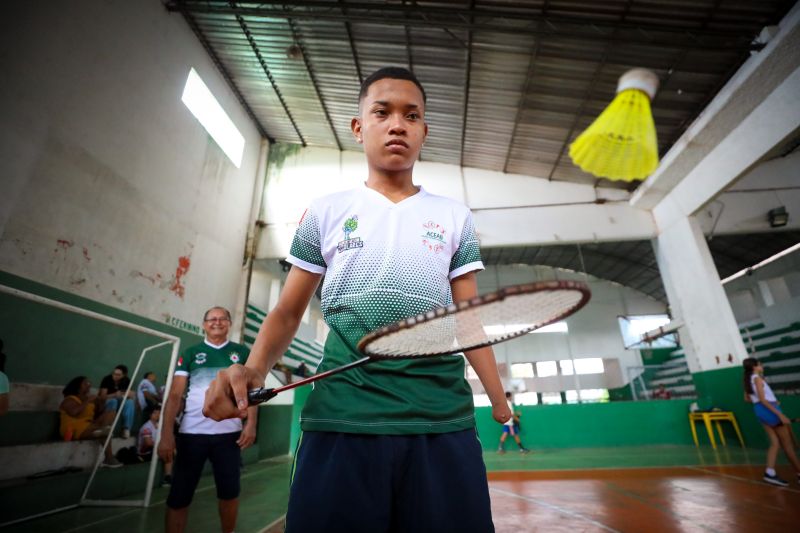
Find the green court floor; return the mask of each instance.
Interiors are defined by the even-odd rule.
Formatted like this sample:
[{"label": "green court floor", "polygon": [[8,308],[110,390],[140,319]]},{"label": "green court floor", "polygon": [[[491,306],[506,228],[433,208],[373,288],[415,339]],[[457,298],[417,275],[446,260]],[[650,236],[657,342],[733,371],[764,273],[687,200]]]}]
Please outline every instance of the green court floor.
[{"label": "green court floor", "polygon": [[[762,465],[765,458],[764,450],[745,450],[736,446],[722,447],[716,451],[709,446],[698,448],[691,446],[660,446],[535,450],[526,456],[513,449],[507,443],[505,455],[486,451],[484,458],[488,471],[542,471],[637,468],[681,466]],[[148,509],[119,507],[82,507],[10,526],[2,530],[9,533],[109,533],[132,533],[162,531],[167,489],[162,487],[154,491],[152,504]],[[291,458],[287,456],[263,461],[248,466],[242,475],[242,491],[237,529],[238,533],[259,533],[278,522],[285,512],[288,499]],[[191,506],[187,531],[193,533],[211,533],[219,531],[216,499],[212,476],[204,476]]]}]

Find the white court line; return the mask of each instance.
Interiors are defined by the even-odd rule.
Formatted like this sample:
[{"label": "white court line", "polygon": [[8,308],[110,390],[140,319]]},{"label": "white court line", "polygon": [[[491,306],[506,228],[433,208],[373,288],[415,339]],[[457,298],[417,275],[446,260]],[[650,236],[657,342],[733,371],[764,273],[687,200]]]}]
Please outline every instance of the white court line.
[{"label": "white court line", "polygon": [[[774,485],[770,485],[763,481],[723,473],[698,467],[686,467],[686,468],[710,474],[717,476],[745,482],[761,486],[770,486],[782,490],[800,494],[800,490],[795,489],[788,487],[779,487]],[[751,467],[755,465],[747,465]]]},{"label": "white court line", "polygon": [[618,530],[612,528],[602,523],[576,512],[568,510],[553,504],[548,503],[538,499],[526,496],[513,492],[489,486],[489,491],[496,492],[508,496],[520,499],[534,503],[555,511],[590,523],[604,530],[614,533],[623,533]]},{"label": "white court line", "polygon": [[279,523],[285,520],[286,515],[285,514],[280,517],[269,524],[259,531],[258,533],[265,533]]}]

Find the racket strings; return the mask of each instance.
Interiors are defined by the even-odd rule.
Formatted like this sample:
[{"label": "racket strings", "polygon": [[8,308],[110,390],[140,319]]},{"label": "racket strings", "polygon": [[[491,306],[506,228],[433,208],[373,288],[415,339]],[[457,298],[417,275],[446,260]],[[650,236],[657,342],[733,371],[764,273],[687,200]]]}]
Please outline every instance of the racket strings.
[{"label": "racket strings", "polygon": [[382,336],[369,343],[365,349],[365,354],[378,358],[401,358],[424,357],[458,352],[501,342],[527,333],[568,315],[583,302],[584,294],[578,290],[560,289],[549,291],[544,291],[507,295],[504,299],[469,307],[455,313],[420,322]]}]

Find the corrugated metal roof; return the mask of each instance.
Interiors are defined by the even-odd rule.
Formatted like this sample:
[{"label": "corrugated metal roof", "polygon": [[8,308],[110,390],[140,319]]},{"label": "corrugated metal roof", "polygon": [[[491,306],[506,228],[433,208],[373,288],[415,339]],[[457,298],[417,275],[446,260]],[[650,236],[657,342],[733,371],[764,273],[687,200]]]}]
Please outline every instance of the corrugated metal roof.
[{"label": "corrugated metal roof", "polygon": [[264,134],[273,141],[358,150],[350,132],[361,78],[386,65],[406,66],[416,73],[429,95],[426,117],[431,131],[422,154],[423,160],[537,176],[555,180],[619,187],[635,187],[593,178],[572,165],[566,152],[569,144],[613,98],[618,76],[631,67],[645,67],[656,71],[663,85],[652,106],[663,155],[756,47],[752,42],[764,26],[777,23],[794,2],[782,0],[583,0],[533,0],[521,2],[482,0],[424,2],[409,0],[299,0],[287,2],[229,2],[210,0],[170,0],[165,3],[170,10],[183,13]]},{"label": "corrugated metal roof", "polygon": [[[298,0],[287,2],[230,2],[211,0],[173,0],[165,2],[169,9],[183,14],[255,121],[263,135],[273,141],[360,151],[350,132],[350,119],[357,114],[357,97],[362,79],[381,66],[398,65],[412,69],[426,88],[428,99],[426,118],[431,130],[421,157],[425,160],[607,187],[636,187],[594,178],[573,165],[567,154],[568,145],[613,99],[618,77],[630,67],[647,67],[658,74],[662,86],[652,105],[662,155],[666,152],[757,46],[753,42],[763,27],[777,23],[795,2],[780,0],[533,0],[526,1],[476,0],[426,2],[407,0]],[[650,241],[581,244],[584,268],[589,274],[634,288],[664,302],[666,298]],[[716,237],[708,243],[722,279],[800,241],[798,232]],[[576,245],[485,249],[486,264],[538,264],[583,271]]]}]

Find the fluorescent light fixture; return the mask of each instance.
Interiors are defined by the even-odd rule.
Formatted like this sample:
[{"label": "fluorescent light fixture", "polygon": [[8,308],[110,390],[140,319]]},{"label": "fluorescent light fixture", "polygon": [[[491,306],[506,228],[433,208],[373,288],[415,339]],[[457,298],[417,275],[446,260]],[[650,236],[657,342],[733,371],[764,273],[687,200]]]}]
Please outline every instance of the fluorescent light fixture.
[{"label": "fluorescent light fixture", "polygon": [[[512,324],[508,325],[485,325],[483,328],[487,336],[501,335],[514,332],[529,327],[529,324]],[[551,333],[555,332],[564,333],[568,332],[568,327],[566,322],[560,321],[537,329],[529,333]]]},{"label": "fluorescent light fixture", "polygon": [[800,249],[800,242],[768,258],[753,266],[743,269],[736,273],[721,281],[722,285],[724,285],[736,279],[752,272],[782,257]]},{"label": "fluorescent light fixture", "polygon": [[181,99],[235,166],[240,169],[245,143],[245,139],[194,69],[191,68]]}]

